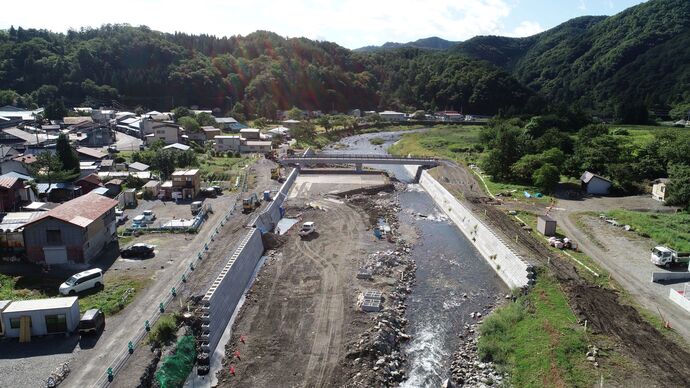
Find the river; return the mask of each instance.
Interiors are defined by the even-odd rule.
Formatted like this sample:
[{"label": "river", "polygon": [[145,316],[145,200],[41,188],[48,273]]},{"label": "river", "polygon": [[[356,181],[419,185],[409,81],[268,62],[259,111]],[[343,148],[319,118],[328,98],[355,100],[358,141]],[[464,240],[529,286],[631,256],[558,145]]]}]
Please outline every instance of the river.
[{"label": "river", "polygon": [[[417,185],[410,183],[413,178],[402,166],[383,165],[370,167],[384,169],[401,181],[408,182],[407,190],[399,194],[402,211],[398,214],[400,222],[413,225],[419,237],[412,250],[412,257],[417,263],[416,286],[408,298],[406,316],[408,323],[407,333],[414,337],[403,349],[409,360],[406,380],[401,387],[439,387],[448,376],[452,353],[457,350],[461,340],[458,336],[465,324],[477,322],[469,316],[473,312],[482,311],[485,306],[494,304],[497,298],[507,293],[508,289],[466,237],[445,216],[435,205],[431,197]],[[373,133],[342,138],[340,144],[326,149],[325,153],[350,153],[387,154],[386,149],[401,137],[407,131]],[[370,143],[371,138],[382,138],[386,142],[378,147]]]}]

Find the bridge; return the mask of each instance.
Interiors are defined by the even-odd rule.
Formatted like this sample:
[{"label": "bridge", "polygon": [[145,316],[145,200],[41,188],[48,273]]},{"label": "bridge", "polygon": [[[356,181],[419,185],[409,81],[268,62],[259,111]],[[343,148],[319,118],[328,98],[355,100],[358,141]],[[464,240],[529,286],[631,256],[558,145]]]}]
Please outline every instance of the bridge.
[{"label": "bridge", "polygon": [[351,164],[355,165],[357,171],[361,171],[364,165],[415,165],[419,166],[416,179],[421,175],[422,169],[438,166],[440,163],[438,159],[425,157],[404,157],[387,155],[359,154],[312,154],[305,152],[305,154],[300,156],[289,156],[281,158],[279,161],[282,165],[298,165],[303,167],[320,164],[325,165]]}]

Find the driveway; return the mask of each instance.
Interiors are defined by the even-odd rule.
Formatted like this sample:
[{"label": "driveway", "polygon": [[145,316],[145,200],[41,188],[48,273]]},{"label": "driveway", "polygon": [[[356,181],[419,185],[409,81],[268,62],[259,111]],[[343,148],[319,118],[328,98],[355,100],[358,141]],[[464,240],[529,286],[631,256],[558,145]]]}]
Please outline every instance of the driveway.
[{"label": "driveway", "polygon": [[[142,140],[136,137],[131,136],[118,131],[116,131],[116,141],[114,145],[116,146],[118,150],[123,151],[138,151],[139,147],[142,143]],[[107,152],[107,147],[104,147],[105,152]]]},{"label": "driveway", "polygon": [[[610,209],[648,210],[667,210],[658,202],[646,196],[636,196],[617,198],[595,198],[580,200],[559,200],[556,211],[550,213],[556,220],[565,233],[579,243],[579,249],[592,258],[602,267],[642,306],[655,315],[662,314],[671,324],[672,328],[690,342],[690,328],[687,324],[690,314],[679,307],[668,298],[671,287],[680,288],[680,286],[664,285],[651,282],[652,273],[667,271],[650,263],[650,249],[656,244],[650,238],[643,238],[632,232],[627,232],[622,228],[613,226],[600,220],[596,216],[579,215],[575,214],[586,211],[602,212]],[[575,222],[578,215],[581,220],[581,226]]]}]

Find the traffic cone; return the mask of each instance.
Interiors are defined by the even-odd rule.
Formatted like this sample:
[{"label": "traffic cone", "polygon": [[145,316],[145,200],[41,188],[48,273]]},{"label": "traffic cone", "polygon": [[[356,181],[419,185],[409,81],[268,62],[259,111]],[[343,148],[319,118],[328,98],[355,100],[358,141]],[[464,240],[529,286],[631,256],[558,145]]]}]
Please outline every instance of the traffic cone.
[{"label": "traffic cone", "polygon": [[245,344],[245,337],[246,336],[242,335],[239,337],[239,341],[244,344]]},{"label": "traffic cone", "polygon": [[234,354],[235,357],[239,360],[241,360],[240,353],[239,351],[235,351]]},{"label": "traffic cone", "polygon": [[233,365],[231,365],[229,371],[232,376],[235,376],[235,369]]}]

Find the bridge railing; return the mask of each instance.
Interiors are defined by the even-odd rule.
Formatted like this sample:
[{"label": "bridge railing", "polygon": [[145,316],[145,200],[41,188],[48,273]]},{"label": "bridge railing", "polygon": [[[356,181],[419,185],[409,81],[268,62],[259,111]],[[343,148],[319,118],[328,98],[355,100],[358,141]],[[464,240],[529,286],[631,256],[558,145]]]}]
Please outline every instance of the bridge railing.
[{"label": "bridge railing", "polygon": [[325,158],[330,159],[377,159],[400,160],[418,160],[434,162],[438,162],[439,159],[430,157],[403,156],[399,156],[380,154],[313,154],[311,155],[285,157],[282,159],[294,159],[298,160],[311,159],[321,159]]}]

